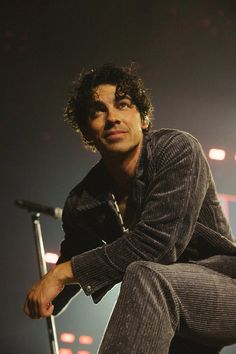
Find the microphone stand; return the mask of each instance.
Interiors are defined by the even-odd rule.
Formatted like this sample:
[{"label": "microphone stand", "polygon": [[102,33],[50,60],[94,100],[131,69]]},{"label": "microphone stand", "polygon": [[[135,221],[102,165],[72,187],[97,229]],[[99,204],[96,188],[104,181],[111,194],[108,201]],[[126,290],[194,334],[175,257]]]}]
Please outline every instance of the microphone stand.
[{"label": "microphone stand", "polygon": [[[38,261],[39,268],[41,277],[47,273],[47,268],[44,256],[45,254],[43,241],[40,222],[40,213],[36,212],[31,213],[32,217],[33,231],[34,233],[36,249]],[[59,354],[59,350],[58,345],[56,330],[55,321],[54,317],[52,315],[46,318],[48,331],[50,346],[51,354]]]}]

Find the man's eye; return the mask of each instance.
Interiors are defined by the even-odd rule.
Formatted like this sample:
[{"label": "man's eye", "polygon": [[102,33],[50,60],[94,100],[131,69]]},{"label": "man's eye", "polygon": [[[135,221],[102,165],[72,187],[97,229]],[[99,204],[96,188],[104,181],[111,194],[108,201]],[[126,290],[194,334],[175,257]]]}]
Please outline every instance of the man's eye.
[{"label": "man's eye", "polygon": [[91,111],[90,112],[90,117],[93,117],[91,118],[96,117],[101,113],[101,110],[93,110]]},{"label": "man's eye", "polygon": [[95,118],[97,117],[105,111],[104,107],[98,106],[96,107],[94,107],[90,109],[90,116],[91,118]]},{"label": "man's eye", "polygon": [[127,101],[120,101],[118,102],[118,106],[121,110],[122,109],[130,108],[131,107],[131,103]]}]

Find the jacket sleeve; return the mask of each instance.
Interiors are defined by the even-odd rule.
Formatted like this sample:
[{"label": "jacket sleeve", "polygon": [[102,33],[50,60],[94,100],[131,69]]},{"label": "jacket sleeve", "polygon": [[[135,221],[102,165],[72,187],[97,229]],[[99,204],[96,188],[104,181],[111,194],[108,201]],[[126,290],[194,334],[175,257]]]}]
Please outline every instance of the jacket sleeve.
[{"label": "jacket sleeve", "polygon": [[194,229],[209,183],[209,168],[200,144],[194,138],[187,134],[180,133],[170,138],[153,152],[153,160],[149,168],[151,177],[148,183],[144,202],[140,219],[134,228],[110,244],[84,253],[72,258],[72,267],[75,275],[86,294],[93,295],[95,303],[99,300],[104,289],[109,289],[116,283],[122,280],[125,270],[130,263],[140,260],[144,260],[168,264],[176,262],[187,246],[192,236]]}]

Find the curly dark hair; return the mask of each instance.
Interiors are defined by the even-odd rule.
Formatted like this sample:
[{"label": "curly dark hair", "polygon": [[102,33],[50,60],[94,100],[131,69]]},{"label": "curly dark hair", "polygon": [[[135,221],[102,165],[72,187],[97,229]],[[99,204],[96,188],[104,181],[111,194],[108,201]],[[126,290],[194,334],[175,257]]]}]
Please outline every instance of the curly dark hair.
[{"label": "curly dark hair", "polygon": [[87,72],[82,71],[77,80],[74,81],[72,85],[72,92],[67,103],[64,113],[64,120],[77,132],[82,133],[82,137],[86,146],[91,148],[94,152],[95,149],[92,143],[86,140],[82,132],[86,130],[88,119],[90,115],[91,108],[94,102],[94,89],[102,84],[110,84],[116,86],[116,97],[119,98],[129,94],[132,101],[136,106],[141,116],[141,120],[148,119],[149,125],[147,131],[151,127],[153,108],[149,94],[145,88],[142,80],[136,73],[136,67],[132,64],[127,67],[119,67],[112,64],[105,64],[99,68],[93,69]]}]

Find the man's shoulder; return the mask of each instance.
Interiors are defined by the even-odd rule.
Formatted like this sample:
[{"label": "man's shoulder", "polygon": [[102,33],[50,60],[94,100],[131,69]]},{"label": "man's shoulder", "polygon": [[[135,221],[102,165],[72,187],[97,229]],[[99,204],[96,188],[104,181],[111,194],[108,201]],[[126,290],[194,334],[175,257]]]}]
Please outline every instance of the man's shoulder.
[{"label": "man's shoulder", "polygon": [[198,141],[197,138],[188,132],[176,129],[166,128],[162,128],[154,130],[153,130],[148,133],[147,136],[148,140],[155,143],[156,142],[164,142],[177,137],[182,138],[182,139]]},{"label": "man's shoulder", "polygon": [[162,149],[172,149],[173,147],[177,147],[177,148],[181,146],[181,148],[184,146],[188,147],[192,147],[196,145],[200,145],[198,139],[188,132],[176,129],[164,128],[160,128],[162,129],[153,130],[148,133],[146,139],[146,143],[150,150],[154,153],[160,152]]}]

